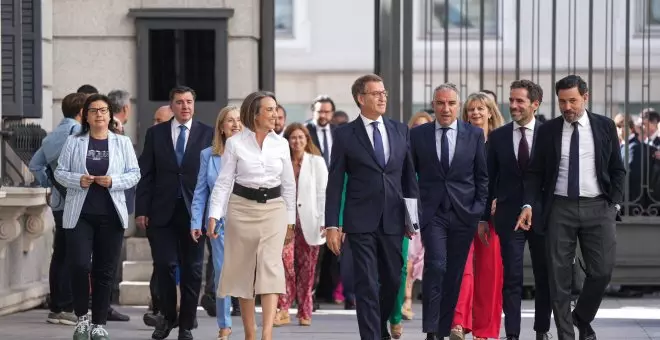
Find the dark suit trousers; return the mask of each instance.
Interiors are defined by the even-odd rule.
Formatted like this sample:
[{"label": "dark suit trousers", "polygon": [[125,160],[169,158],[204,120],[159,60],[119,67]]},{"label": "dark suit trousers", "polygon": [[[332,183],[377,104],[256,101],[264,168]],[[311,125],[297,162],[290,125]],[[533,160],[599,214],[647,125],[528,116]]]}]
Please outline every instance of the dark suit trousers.
[{"label": "dark suit trousers", "polygon": [[195,243],[190,236],[190,216],[183,200],[179,199],[176,204],[174,214],[168,225],[162,226],[150,225],[147,229],[147,236],[149,240],[156,271],[159,302],[159,307],[162,313],[170,324],[174,324],[177,320],[177,314],[176,310],[177,298],[175,275],[176,266],[179,265],[181,298],[179,318],[179,327],[188,330],[192,329],[196,313],[201,286],[205,236]]},{"label": "dark suit trousers", "polygon": [[571,311],[571,285],[573,273],[573,261],[578,240],[586,266],[586,277],[583,288],[574,311],[579,320],[584,323],[590,323],[594,319],[610,280],[616,257],[616,209],[605,200],[600,198],[582,199],[578,201],[571,201],[564,198],[556,197],[551,207],[550,216],[546,236],[546,241],[549,257],[549,263],[550,291],[555,322],[559,340],[573,340],[575,336]]},{"label": "dark suit trousers", "polygon": [[425,248],[423,276],[422,280],[423,314],[422,330],[426,333],[436,333],[441,337],[449,336],[453,317],[459,294],[463,274],[471,243],[476,232],[477,222],[472,226],[465,225],[452,210],[448,212],[438,212],[427,225],[421,229],[422,242]]},{"label": "dark suit trousers", "polygon": [[394,306],[396,297],[400,286],[400,276],[403,260],[401,255],[402,247],[402,235],[388,235],[383,232],[382,219],[377,231],[370,233],[351,233],[347,235],[353,257],[353,272],[358,324],[361,340],[381,340],[381,336],[389,334],[387,328],[387,320]]},{"label": "dark suit trousers", "polygon": [[355,285],[354,278],[353,260],[353,256],[351,248],[349,242],[343,242],[342,249],[339,258],[339,264],[340,276],[343,288],[343,294],[345,301],[353,303],[355,298],[354,289]]},{"label": "dark suit trousers", "polygon": [[498,232],[500,237],[501,253],[504,268],[503,297],[503,309],[505,316],[505,331],[507,336],[519,336],[521,325],[521,305],[523,289],[523,263],[525,242],[528,242],[534,276],[535,288],[535,310],[534,331],[543,333],[548,332],[550,327],[551,308],[546,255],[545,237],[533,231],[514,231],[512,225],[509,229],[500,228]]},{"label": "dark suit trousers", "polygon": [[73,312],[73,296],[71,288],[71,274],[69,268],[69,264],[67,260],[67,256],[65,236],[66,232],[63,228],[63,211],[52,211],[55,223],[54,233],[53,250],[49,271],[50,301],[50,311],[55,313],[64,312]]}]

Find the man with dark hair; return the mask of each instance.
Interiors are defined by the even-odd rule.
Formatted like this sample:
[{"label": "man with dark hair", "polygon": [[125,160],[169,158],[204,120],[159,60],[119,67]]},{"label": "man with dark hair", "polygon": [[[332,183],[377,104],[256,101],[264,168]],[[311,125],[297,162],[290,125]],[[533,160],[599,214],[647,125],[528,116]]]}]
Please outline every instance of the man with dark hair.
[{"label": "man with dark hair", "polygon": [[645,143],[650,145],[656,148],[660,147],[660,138],[659,134],[658,125],[660,122],[660,114],[652,108],[647,108],[641,112],[642,126],[646,133]]},{"label": "man with dark hair", "polygon": [[[528,170],[525,174],[523,204],[515,229],[543,228],[545,233],[549,270],[551,302],[559,340],[575,340],[574,326],[578,328],[580,340],[596,340],[596,334],[591,326],[610,280],[616,257],[616,219],[624,197],[623,190],[626,171],[621,157],[619,140],[614,122],[607,117],[586,111],[589,94],[587,83],[580,76],[570,75],[556,82],[555,90],[562,115],[543,124],[537,131],[534,154],[542,157],[532,157]],[[573,277],[573,266],[578,240],[586,267],[586,278],[575,308],[571,314],[571,285]],[[539,206],[543,207],[540,218],[533,216]]]},{"label": "man with dark hair", "polygon": [[348,115],[345,111],[339,110],[333,114],[333,116],[331,122],[332,125],[339,126],[343,125],[349,122],[350,119]]},{"label": "man with dark hair", "polygon": [[311,105],[311,109],[313,113],[313,117],[311,122],[307,124],[307,128],[309,131],[313,142],[320,150],[327,166],[329,166],[331,155],[333,136],[332,137],[335,127],[331,123],[335,109],[334,101],[328,96],[324,95],[320,95],[315,99]]},{"label": "man with dark hair", "polygon": [[282,136],[286,125],[287,114],[285,109],[282,105],[278,104],[277,107],[275,126],[274,131],[277,135]]},{"label": "man with dark hair", "polygon": [[[354,82],[351,91],[355,102],[360,109],[360,117],[352,122],[336,129],[333,142],[326,195],[325,217],[328,248],[337,255],[341,252],[342,233],[346,231],[346,240],[350,245],[353,256],[358,324],[361,340],[391,339],[386,322],[392,311],[400,284],[400,277],[403,264],[402,247],[405,229],[405,213],[401,197],[418,199],[419,193],[412,161],[408,147],[408,129],[406,125],[383,116],[387,107],[387,94],[381,77],[372,74],[360,77]],[[343,227],[338,224],[342,201],[342,190],[347,177],[347,182],[343,218]]]},{"label": "man with dark hair", "polygon": [[44,138],[40,147],[30,161],[29,168],[39,185],[51,189],[50,204],[55,223],[52,258],[50,264],[49,276],[50,292],[50,312],[47,317],[47,322],[57,324],[75,325],[78,319],[73,312],[73,299],[70,282],[70,273],[66,258],[65,233],[63,227],[63,220],[64,198],[66,194],[66,189],[54,180],[53,172],[56,167],[60,153],[68,136],[79,132],[83,105],[87,96],[80,93],[73,93],[64,97],[62,101],[62,112],[64,117],[55,129]]},{"label": "man with dark hair", "polygon": [[549,292],[546,256],[545,238],[540,221],[541,215],[541,204],[534,204],[534,228],[530,231],[514,231],[519,211],[523,203],[524,177],[531,159],[537,146],[536,139],[537,132],[542,123],[534,117],[543,99],[543,92],[540,86],[528,80],[516,80],[510,84],[509,107],[512,122],[492,131],[489,136],[488,158],[489,200],[486,206],[495,208],[485,209],[482,221],[492,220],[500,238],[501,254],[504,270],[503,289],[502,293],[505,331],[508,340],[518,340],[520,335],[521,321],[521,301],[523,293],[523,263],[525,243],[527,243],[531,257],[535,286],[535,313],[534,328],[537,340],[547,340],[550,326],[551,308]]},{"label": "man with dark hair", "polygon": [[94,86],[87,84],[86,84],[79,87],[76,92],[79,93],[90,95],[99,93],[99,91]]},{"label": "man with dark hair", "polygon": [[[205,239],[193,240],[190,236],[190,206],[197,180],[200,152],[211,144],[214,129],[193,119],[196,95],[193,89],[183,86],[177,86],[170,91],[170,105],[175,117],[168,123],[155,125],[147,129],[143,151],[139,158],[139,163],[142,175],[137,188],[136,211],[136,223],[139,228],[146,228],[157,275],[159,306],[163,315],[152,335],[153,339],[160,340],[168,337],[173,328],[179,327],[179,340],[193,340],[191,330],[194,326],[202,278],[202,268]],[[175,273],[176,266],[179,265],[181,294],[180,313],[176,311],[177,299]]]}]

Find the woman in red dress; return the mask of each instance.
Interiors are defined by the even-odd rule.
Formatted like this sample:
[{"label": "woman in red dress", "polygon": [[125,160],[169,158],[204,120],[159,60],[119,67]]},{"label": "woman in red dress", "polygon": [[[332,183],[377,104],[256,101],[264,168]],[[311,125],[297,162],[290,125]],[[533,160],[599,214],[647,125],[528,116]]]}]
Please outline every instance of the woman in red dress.
[{"label": "woman in red dress", "polygon": [[[490,221],[480,223],[471,247],[465,267],[458,301],[455,310],[450,340],[463,340],[466,334],[472,332],[474,340],[495,339],[499,338],[501,324],[503,271],[499,239],[494,227]],[[504,121],[495,101],[488,95],[480,92],[471,94],[466,101],[463,110],[462,119],[475,126],[482,127],[487,140],[488,133],[504,124]]]}]

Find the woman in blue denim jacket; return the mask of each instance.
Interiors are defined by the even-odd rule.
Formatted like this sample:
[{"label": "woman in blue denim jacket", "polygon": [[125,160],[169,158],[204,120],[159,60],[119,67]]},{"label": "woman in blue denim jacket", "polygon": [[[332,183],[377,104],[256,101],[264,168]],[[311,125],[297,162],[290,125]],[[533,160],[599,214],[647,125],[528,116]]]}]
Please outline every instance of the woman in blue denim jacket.
[{"label": "woman in blue denim jacket", "polygon": [[[202,231],[208,218],[206,209],[210,194],[220,170],[220,158],[223,153],[226,140],[234,134],[242,130],[238,108],[234,106],[228,106],[221,110],[216,120],[214,137],[212,146],[201,151],[199,172],[191,208],[191,235],[196,241],[202,236]],[[222,220],[217,226],[216,230],[206,230],[206,235],[210,238],[212,249],[212,255],[214,271],[214,280],[216,287],[218,286],[224,258],[224,231],[221,227],[225,224]],[[229,297],[224,298],[217,296],[216,301],[217,321],[219,329],[217,340],[227,340],[231,332],[231,319],[230,312],[231,302]]]}]

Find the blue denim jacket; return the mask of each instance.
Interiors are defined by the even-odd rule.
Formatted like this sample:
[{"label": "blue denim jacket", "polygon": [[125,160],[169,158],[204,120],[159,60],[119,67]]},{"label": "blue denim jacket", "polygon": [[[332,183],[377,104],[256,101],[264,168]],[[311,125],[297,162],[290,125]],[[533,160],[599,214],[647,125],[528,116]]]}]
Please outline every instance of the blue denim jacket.
[{"label": "blue denim jacket", "polygon": [[[47,165],[50,165],[54,172],[57,167],[57,162],[65,142],[69,135],[78,133],[81,129],[80,123],[74,119],[68,118],[64,118],[55,129],[44,138],[40,147],[30,160],[29,167],[39,185],[46,188],[51,188],[52,184],[48,178],[46,171]],[[51,191],[51,209],[54,211],[60,211],[64,209],[64,201],[60,196],[59,192],[53,188]]]}]

